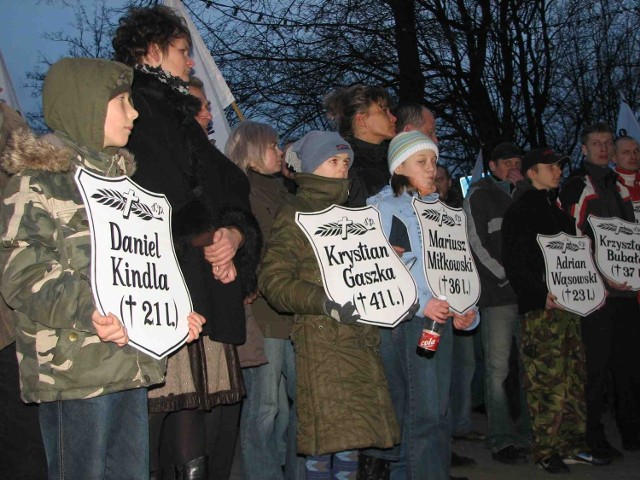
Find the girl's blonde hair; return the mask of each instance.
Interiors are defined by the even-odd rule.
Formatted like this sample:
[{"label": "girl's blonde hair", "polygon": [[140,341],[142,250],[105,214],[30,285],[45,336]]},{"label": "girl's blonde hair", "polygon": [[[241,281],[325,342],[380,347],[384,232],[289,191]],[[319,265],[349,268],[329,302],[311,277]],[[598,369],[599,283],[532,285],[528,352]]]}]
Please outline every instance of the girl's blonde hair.
[{"label": "girl's blonde hair", "polygon": [[260,167],[264,165],[267,150],[271,144],[278,141],[278,134],[275,129],[268,125],[263,123],[252,121],[243,121],[236,125],[232,130],[225,147],[225,154],[230,159],[241,169],[246,173],[250,168]]}]

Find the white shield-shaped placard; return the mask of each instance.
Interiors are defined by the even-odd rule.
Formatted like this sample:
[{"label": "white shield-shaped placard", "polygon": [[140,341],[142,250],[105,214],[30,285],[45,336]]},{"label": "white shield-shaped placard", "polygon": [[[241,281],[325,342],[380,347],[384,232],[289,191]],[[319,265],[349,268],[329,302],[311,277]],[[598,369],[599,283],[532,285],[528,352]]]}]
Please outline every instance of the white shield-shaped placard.
[{"label": "white shield-shaped placard", "polygon": [[615,217],[611,218],[605,218],[589,215],[588,220],[594,233],[596,265],[605,278],[620,284],[626,283],[633,290],[640,290],[640,224],[629,222]]},{"label": "white shield-shaped placard", "polygon": [[635,201],[633,202],[632,203],[634,212],[635,220],[636,223],[640,223],[640,201]]},{"label": "white shield-shaped placard", "polygon": [[184,344],[188,335],[187,315],[192,311],[191,299],[174,251],[171,230],[171,207],[166,197],[143,189],[127,177],[107,178],[98,175],[80,167],[75,177],[86,207],[90,225],[92,247],[91,280],[93,293],[97,308],[102,314],[113,313],[120,319],[127,329],[131,345],[153,357],[159,359],[171,353]]},{"label": "white shield-shaped placard", "polygon": [[328,297],[342,305],[352,300],[361,317],[361,322],[388,327],[393,327],[408,314],[409,309],[417,301],[417,289],[412,277],[391,246],[382,231],[379,212],[372,206],[354,209],[334,205],[322,211],[311,213],[296,213],[296,222],[305,233],[313,247],[322,275],[323,285]]},{"label": "white shield-shaped placard", "polygon": [[446,296],[452,310],[458,314],[462,314],[475,305],[480,298],[480,282],[469,244],[466,222],[466,215],[462,209],[449,207],[439,200],[425,201],[413,198],[413,207],[419,220],[423,242],[424,269],[428,285],[434,295]]},{"label": "white shield-shaped placard", "polygon": [[560,233],[555,235],[549,236],[538,234],[537,239],[544,255],[546,274],[546,282],[548,290],[557,297],[556,302],[567,310],[582,316],[586,316],[600,308],[604,304],[606,297],[604,283],[598,273],[591,254],[591,240],[585,236],[574,236],[564,233]]}]

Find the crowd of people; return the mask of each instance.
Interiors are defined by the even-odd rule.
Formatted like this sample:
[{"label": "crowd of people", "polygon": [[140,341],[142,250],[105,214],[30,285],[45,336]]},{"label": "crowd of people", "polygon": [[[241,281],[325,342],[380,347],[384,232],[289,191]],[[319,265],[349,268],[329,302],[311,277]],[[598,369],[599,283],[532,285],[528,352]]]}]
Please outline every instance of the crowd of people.
[{"label": "crowd of people", "polygon": [[[281,149],[277,130],[264,123],[244,120],[234,127],[222,153],[207,137],[211,116],[202,82],[192,75],[191,38],[185,22],[168,7],[131,8],[120,20],[113,41],[115,61],[66,57],[49,68],[42,93],[44,118],[52,133],[37,138],[15,112],[0,102],[1,211],[0,350],[0,474],[1,478],[138,479],[228,479],[236,459],[246,480],[411,479],[448,480],[452,466],[475,463],[451,451],[452,440],[487,441],[494,461],[512,465],[533,462],[550,473],[566,473],[574,463],[603,466],[624,455],[605,438],[602,418],[606,407],[613,408],[624,451],[640,451],[640,354],[635,346],[640,336],[638,296],[628,285],[608,281],[605,306],[584,317],[566,311],[545,284],[545,265],[537,234],[594,235],[587,216],[615,217],[635,223],[634,202],[640,201],[640,146],[632,137],[618,136],[604,122],[585,127],[581,138],[584,163],[559,188],[567,158],[546,147],[524,152],[512,142],[500,143],[491,150],[488,175],[472,184],[464,200],[441,163],[434,113],[420,104],[395,105],[384,88],[356,84],[327,94],[323,103],[335,131],[312,131]],[[74,178],[80,166],[105,177],[127,176],[149,191],[165,195],[171,205],[172,244],[192,301],[186,344],[161,361],[130,345],[127,328],[115,314],[96,309],[91,280],[92,245],[87,210]],[[327,295],[312,246],[295,219],[299,212],[319,212],[332,205],[377,208],[385,235],[414,278],[418,300],[393,329],[362,323],[354,303],[339,304]],[[430,290],[424,271],[422,237],[413,199],[439,200],[466,213],[468,237],[482,287],[478,305],[460,315]],[[423,330],[432,320],[442,326],[437,354],[425,355],[415,348]],[[471,407],[480,402],[487,412],[487,436],[472,429]]]}]

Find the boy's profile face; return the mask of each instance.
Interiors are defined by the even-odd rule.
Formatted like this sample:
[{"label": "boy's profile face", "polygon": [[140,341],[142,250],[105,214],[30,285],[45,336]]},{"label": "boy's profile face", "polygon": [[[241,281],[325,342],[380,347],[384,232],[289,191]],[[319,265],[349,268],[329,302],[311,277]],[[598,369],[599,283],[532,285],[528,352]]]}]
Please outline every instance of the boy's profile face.
[{"label": "boy's profile face", "polygon": [[539,190],[549,190],[558,188],[562,174],[562,167],[560,162],[552,164],[547,164],[539,163],[535,165],[527,171],[527,174],[535,188]]},{"label": "boy's profile face", "polygon": [[350,158],[347,153],[342,153],[331,157],[322,163],[312,174],[328,178],[341,179],[346,179],[348,176]]},{"label": "boy's profile face", "polygon": [[128,142],[129,136],[132,130],[134,121],[138,116],[138,112],[135,110],[130,101],[130,96],[128,92],[123,92],[109,101],[105,120],[104,131],[104,148],[111,147],[124,147]]}]

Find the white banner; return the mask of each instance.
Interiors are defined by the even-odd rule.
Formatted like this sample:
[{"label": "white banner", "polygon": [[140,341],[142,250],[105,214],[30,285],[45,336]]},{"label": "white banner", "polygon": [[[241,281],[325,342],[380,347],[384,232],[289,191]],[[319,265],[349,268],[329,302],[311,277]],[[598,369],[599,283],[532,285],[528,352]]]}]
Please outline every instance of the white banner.
[{"label": "white banner", "polygon": [[475,305],[480,297],[480,282],[469,244],[467,228],[466,215],[462,209],[449,207],[440,200],[424,201],[414,198],[413,206],[420,224],[423,242],[424,269],[428,285],[435,296],[444,295],[455,313],[462,314]]},{"label": "white banner", "polygon": [[595,258],[598,268],[605,278],[620,284],[626,283],[632,290],[640,290],[640,224],[628,222],[618,218],[605,218],[589,215],[588,221],[594,231],[595,251]]},{"label": "white banner", "polygon": [[567,310],[582,316],[586,316],[597,310],[604,304],[606,297],[606,291],[604,283],[598,273],[591,254],[591,240],[585,236],[573,236],[562,232],[553,236],[537,235],[537,240],[543,252],[546,270],[546,282],[548,290],[557,297],[556,302]]},{"label": "white banner", "polygon": [[185,8],[181,0],[164,0],[165,5],[176,10],[178,14],[184,18],[190,31],[192,43],[192,57],[195,63],[194,70],[195,75],[203,82],[206,95],[211,104],[210,109],[213,118],[212,123],[214,131],[208,138],[215,139],[217,148],[223,152],[230,133],[230,127],[223,110],[235,101],[234,97],[198,31]]},{"label": "white banner", "polygon": [[325,292],[330,299],[340,304],[352,301],[361,317],[361,322],[388,327],[393,327],[408,314],[409,310],[417,300],[417,288],[412,277],[385,237],[381,225],[379,212],[371,206],[354,209],[334,205],[322,211],[310,213],[296,213],[296,222],[304,232],[312,245],[321,271]]},{"label": "white banner", "polygon": [[184,344],[188,335],[187,315],[192,311],[191,299],[174,251],[171,230],[171,207],[165,196],[150,192],[137,185],[128,177],[106,178],[79,167],[75,179],[84,200],[90,225],[92,253],[91,264],[91,282],[97,309],[103,314],[114,313],[127,328],[131,345],[159,360]]},{"label": "white banner", "polygon": [[617,122],[617,136],[630,136],[640,143],[640,126],[634,113],[623,98],[620,101],[619,112]]},{"label": "white banner", "polygon": [[633,202],[632,202],[634,213],[635,221],[636,223],[640,223],[640,201],[635,201]]}]

